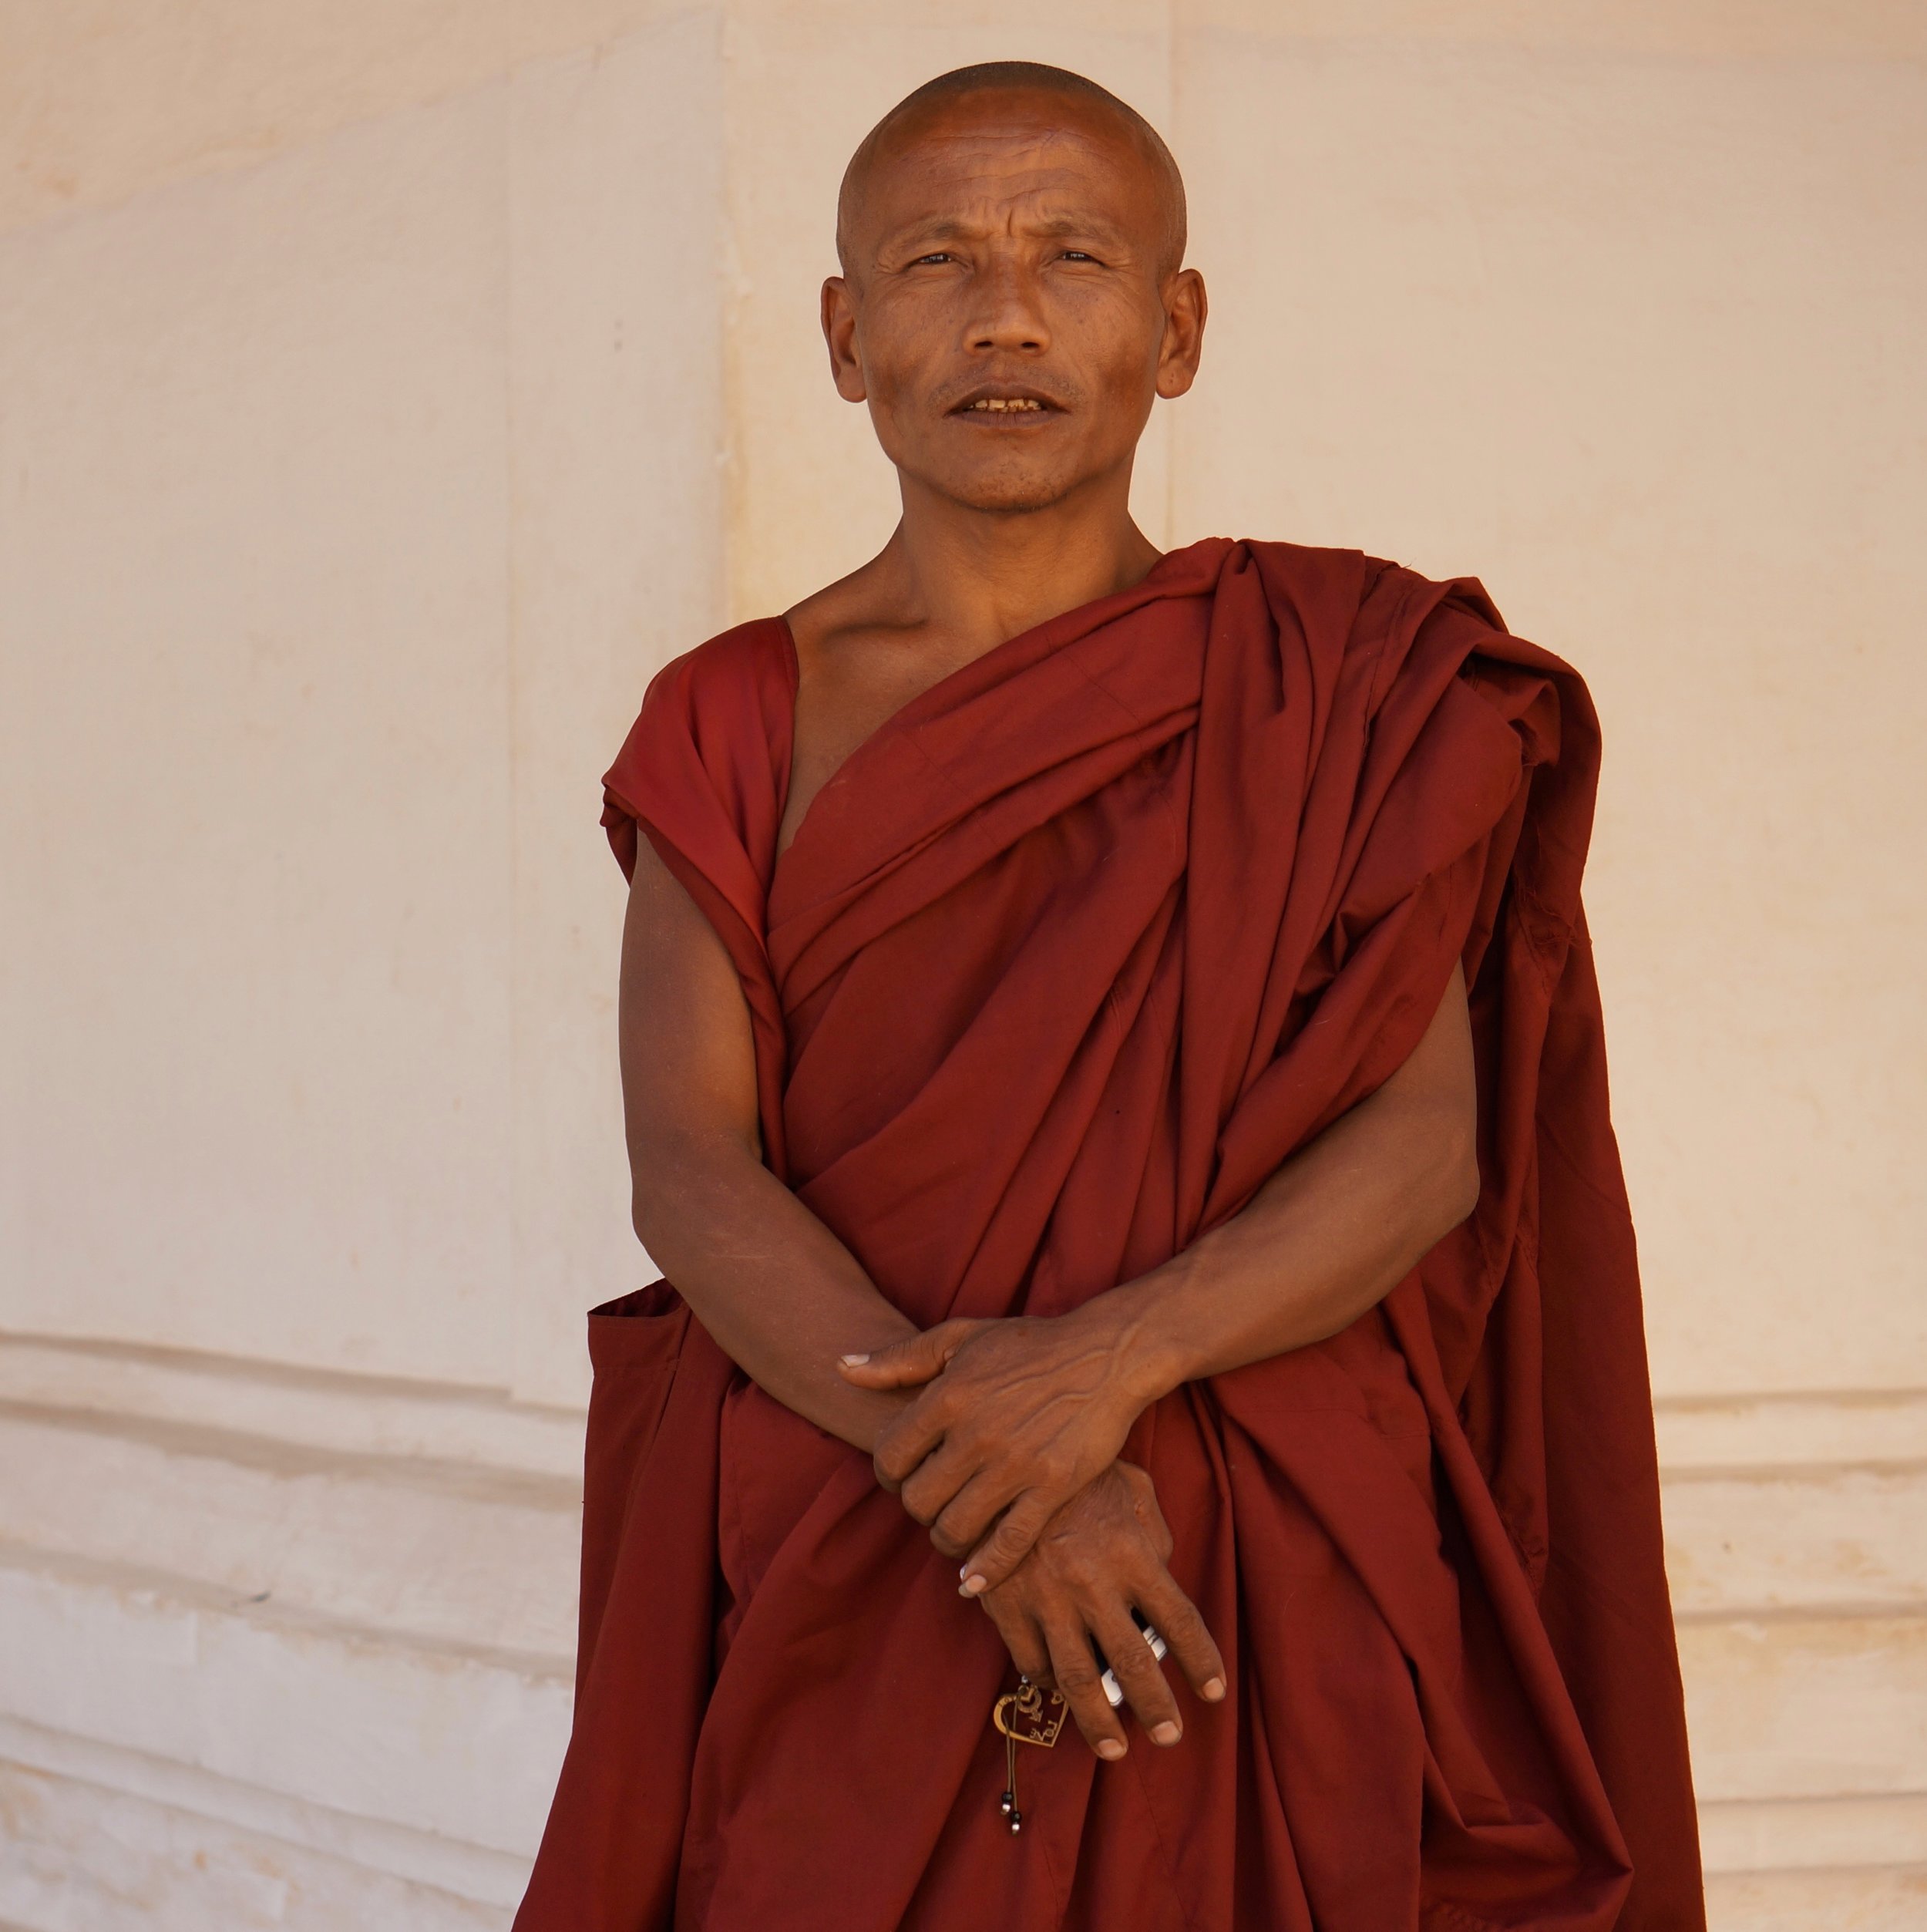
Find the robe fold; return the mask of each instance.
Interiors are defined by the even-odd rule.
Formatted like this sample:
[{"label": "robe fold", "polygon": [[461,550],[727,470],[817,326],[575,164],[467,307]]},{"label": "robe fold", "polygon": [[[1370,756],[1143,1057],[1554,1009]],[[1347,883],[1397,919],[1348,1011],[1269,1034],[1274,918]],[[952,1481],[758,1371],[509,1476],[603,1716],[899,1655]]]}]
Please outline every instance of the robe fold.
[{"label": "robe fold", "polygon": [[1476,582],[1436,583],[1357,553],[1211,539],[1165,557],[1143,582],[1017,635],[915,698],[824,786],[779,860],[797,670],[781,620],[739,626],[665,668],[607,779],[605,825],[626,871],[644,835],[715,927],[738,971],[755,1036],[764,1156],[912,1320],[1061,1312],[1155,1266],[1239,1210],[1276,1167],[1403,1063],[1464,963],[1479,1079],[1480,1204],[1381,1304],[1330,1341],[1178,1389],[1141,1418],[1125,1452],[1149,1471],[1177,1543],[1171,1567],[1224,1651],[1232,1691],[1217,1708],[1185,1700],[1184,1740],[1101,1765],[1074,1734],[1022,1758],[1023,1835],[999,1817],[1004,1752],[988,1714],[1014,1675],[992,1624],[859,1453],[784,1409],[738,1372],[667,1283],[594,1312],[575,1732],[516,1932],[1680,1932],[1704,1925],[1680,1682],[1661,1550],[1653,1436],[1633,1235],[1608,1110],[1599,1009],[1579,893],[1598,766],[1596,715],[1576,674],[1505,629]]}]

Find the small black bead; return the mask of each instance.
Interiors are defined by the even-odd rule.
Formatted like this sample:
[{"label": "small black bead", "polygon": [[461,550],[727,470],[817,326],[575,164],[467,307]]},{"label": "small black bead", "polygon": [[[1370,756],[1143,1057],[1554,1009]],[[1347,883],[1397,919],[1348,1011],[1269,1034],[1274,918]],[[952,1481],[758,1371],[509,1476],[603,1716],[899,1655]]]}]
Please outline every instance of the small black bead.
[{"label": "small black bead", "polygon": [[1022,1827],[1022,1813],[1013,1808],[1008,1814],[1008,1827],[1013,1835],[1019,1833]]},{"label": "small black bead", "polygon": [[1009,1816],[1015,1808],[1014,1796],[1012,1792],[1007,1790],[1000,1795],[999,1806],[1000,1813],[1006,1817]]}]

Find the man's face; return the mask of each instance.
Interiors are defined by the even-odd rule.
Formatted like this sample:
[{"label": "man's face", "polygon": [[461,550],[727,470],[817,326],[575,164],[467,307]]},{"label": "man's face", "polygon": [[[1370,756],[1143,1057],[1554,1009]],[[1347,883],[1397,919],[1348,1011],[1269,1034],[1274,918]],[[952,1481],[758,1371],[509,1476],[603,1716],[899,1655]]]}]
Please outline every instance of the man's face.
[{"label": "man's face", "polygon": [[1101,476],[1125,473],[1155,395],[1182,394],[1194,375],[1205,310],[1202,281],[1169,262],[1172,214],[1156,164],[1097,106],[1035,93],[970,96],[916,120],[885,144],[846,212],[846,274],[825,284],[822,320],[840,394],[867,403],[883,449],[906,476],[971,509],[1013,513],[1044,509]]}]

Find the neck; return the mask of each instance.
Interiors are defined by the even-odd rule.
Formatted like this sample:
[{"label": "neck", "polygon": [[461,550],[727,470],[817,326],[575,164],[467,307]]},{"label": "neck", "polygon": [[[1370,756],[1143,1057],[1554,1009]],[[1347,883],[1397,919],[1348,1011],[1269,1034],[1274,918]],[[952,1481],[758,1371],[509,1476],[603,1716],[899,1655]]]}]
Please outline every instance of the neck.
[{"label": "neck", "polygon": [[1034,512],[985,512],[940,495],[912,477],[902,476],[903,519],[877,563],[886,572],[904,624],[940,631],[974,655],[1098,597],[1130,587],[1144,577],[1162,554],[1130,517],[1128,470],[1104,479]]}]

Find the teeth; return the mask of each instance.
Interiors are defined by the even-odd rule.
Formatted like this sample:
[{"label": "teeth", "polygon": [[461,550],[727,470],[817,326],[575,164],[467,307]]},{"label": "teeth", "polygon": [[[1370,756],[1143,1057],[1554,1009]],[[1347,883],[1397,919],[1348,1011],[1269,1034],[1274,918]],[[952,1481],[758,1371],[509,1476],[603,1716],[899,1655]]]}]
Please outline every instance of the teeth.
[{"label": "teeth", "polygon": [[1021,411],[1040,412],[1044,406],[1034,399],[1019,398],[992,398],[980,399],[969,407],[973,410],[994,412],[1005,412]]}]

